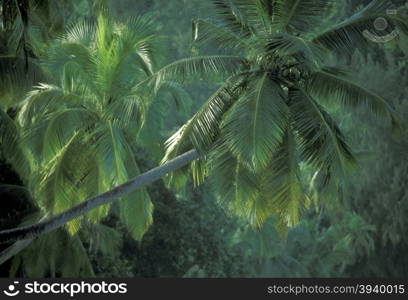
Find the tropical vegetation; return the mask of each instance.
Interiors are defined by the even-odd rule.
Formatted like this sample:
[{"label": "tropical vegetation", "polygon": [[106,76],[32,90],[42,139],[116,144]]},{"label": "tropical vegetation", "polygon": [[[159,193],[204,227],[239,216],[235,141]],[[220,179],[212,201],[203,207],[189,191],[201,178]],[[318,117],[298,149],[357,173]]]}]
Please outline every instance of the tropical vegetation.
[{"label": "tropical vegetation", "polygon": [[[139,3],[127,11],[131,1],[76,0],[62,5],[59,1],[3,1],[1,7],[0,90],[0,119],[1,197],[6,199],[1,215],[0,240],[4,246],[0,256],[1,272],[7,276],[50,277],[94,276],[181,277],[242,277],[403,276],[407,274],[404,231],[405,211],[404,182],[405,104],[406,58],[408,25],[403,2],[373,0],[358,6],[353,1],[285,0],[233,0],[193,1],[182,8],[171,2]],[[397,37],[385,44],[378,44],[366,37],[367,29],[380,36],[399,32]],[[387,27],[380,30],[372,26],[378,18],[386,18]],[[384,262],[384,253],[388,253],[392,262]],[[191,27],[191,38],[184,34]]]}]

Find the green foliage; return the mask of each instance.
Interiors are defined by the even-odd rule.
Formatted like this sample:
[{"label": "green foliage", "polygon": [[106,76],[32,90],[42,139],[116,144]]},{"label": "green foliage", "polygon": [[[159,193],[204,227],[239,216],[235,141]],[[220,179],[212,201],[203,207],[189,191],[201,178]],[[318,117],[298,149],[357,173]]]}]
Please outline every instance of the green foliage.
[{"label": "green foliage", "polygon": [[261,230],[250,229],[236,236],[237,242],[236,246],[242,249],[251,257],[258,257],[257,265],[257,277],[346,277],[354,274],[345,273],[346,267],[357,262],[361,256],[369,257],[374,248],[373,234],[374,228],[366,224],[362,218],[352,213],[346,213],[339,218],[336,223],[329,225],[323,224],[332,220],[334,216],[326,214],[315,216],[310,220],[301,222],[298,226],[288,230],[286,241],[282,241],[275,230],[273,222],[269,221]]},{"label": "green foliage", "polygon": [[[228,55],[193,56],[168,65],[152,76],[151,80],[156,86],[170,75],[183,77],[217,73],[228,78],[210,101],[167,141],[164,162],[192,147],[206,154],[199,166],[192,165],[194,177],[201,182],[209,174],[221,172],[213,183],[222,201],[238,215],[245,217],[253,226],[261,226],[270,216],[280,216],[279,227],[283,233],[286,227],[299,223],[301,213],[307,206],[307,194],[303,188],[299,163],[306,165],[323,175],[325,186],[337,190],[343,186],[349,169],[355,165],[355,159],[345,136],[328,109],[334,106],[344,106],[356,111],[359,107],[374,115],[379,115],[396,126],[396,116],[388,102],[365,89],[353,83],[341,69],[331,64],[331,58],[342,51],[354,49],[350,43],[358,43],[362,48],[372,43],[363,37],[363,28],[367,27],[367,16],[377,15],[386,5],[375,1],[349,19],[327,30],[316,31],[315,23],[323,24],[322,19],[334,6],[332,1],[213,1],[216,20],[193,20],[193,37],[197,46],[215,43],[230,54],[236,55],[232,62]],[[403,29],[406,24],[405,20],[392,20]]]},{"label": "green foliage", "polygon": [[[41,237],[35,241],[27,248],[14,257],[12,263],[9,276],[13,277],[17,276],[22,277],[36,278],[53,277],[73,277],[77,276],[86,277],[90,277],[94,276],[93,270],[80,238],[76,236],[72,238],[68,233],[63,230],[58,230]],[[39,255],[39,253],[48,253],[45,255]]]},{"label": "green foliage", "polygon": [[[406,122],[407,107],[406,100],[408,90],[400,83],[406,81],[408,77],[406,60],[401,55],[401,51],[395,48],[393,52],[381,53],[377,57],[363,55],[357,52],[353,59],[353,67],[358,69],[358,80],[364,81],[366,86],[380,92],[383,96],[394,100],[392,102],[399,114],[403,129],[397,138],[391,136],[381,125],[371,121],[369,127],[365,126],[362,133],[353,132],[354,138],[360,149],[367,155],[363,156],[360,170],[353,178],[353,185],[344,196],[346,207],[356,212],[377,229],[374,236],[375,250],[370,256],[361,256],[363,257],[347,270],[352,274],[363,277],[371,276],[380,277],[405,277],[408,273],[408,263],[405,256],[407,249],[407,243],[405,239],[407,206],[406,192],[407,168],[406,150],[407,145]],[[362,112],[359,117],[363,120],[370,121]]]},{"label": "green foliage", "polygon": [[[401,83],[407,81],[406,44],[402,34],[384,47],[390,50],[385,56],[380,48],[361,34],[366,29],[373,30],[373,20],[382,15],[390,24],[385,33],[396,28],[402,33],[407,32],[407,24],[399,9],[398,15],[384,15],[390,1],[325,1],[315,0],[283,1],[213,0],[213,6],[198,0],[180,1],[79,0],[75,1],[4,1],[13,4],[0,15],[0,100],[0,153],[23,178],[27,190],[0,159],[0,197],[7,207],[2,206],[1,228],[19,226],[22,217],[35,211],[29,190],[43,213],[58,213],[92,195],[97,194],[140,174],[162,157],[164,162],[194,147],[203,155],[201,159],[169,176],[168,182],[177,187],[174,195],[159,183],[146,190],[136,191],[112,207],[103,207],[68,225],[69,234],[62,228],[35,241],[1,270],[12,276],[41,277],[97,276],[102,277],[362,277],[406,277],[408,268],[405,218],[408,212],[405,189],[406,175],[406,90]],[[399,140],[391,139],[387,121],[400,130]],[[229,209],[225,212],[215,205],[213,188],[219,202]],[[149,11],[150,18],[125,18]],[[216,89],[203,84],[204,80],[222,85]],[[198,188],[191,193],[189,172]],[[191,35],[187,34],[191,18],[193,43],[190,48]],[[163,155],[162,138],[174,134],[165,142],[166,150]],[[155,67],[163,62],[170,63],[160,70]],[[358,161],[357,173],[348,173]],[[30,4],[19,9],[15,4],[21,2]],[[158,33],[168,35],[168,39],[156,38]],[[108,10],[115,18],[102,17]],[[339,191],[341,202],[333,202]],[[364,55],[356,53],[348,60],[358,47]],[[165,57],[161,55],[160,47],[166,49]],[[210,186],[202,184],[208,176]],[[212,18],[196,18],[204,14]],[[369,49],[374,55],[365,57]]]},{"label": "green foliage", "polygon": [[[232,235],[239,227],[237,220],[228,216],[219,208],[211,197],[207,196],[206,189],[201,187],[183,197],[178,199],[159,182],[148,189],[155,204],[154,217],[155,221],[140,243],[130,239],[124,228],[118,227],[123,236],[123,241],[120,252],[116,252],[116,256],[105,256],[100,251],[92,255],[94,262],[96,276],[107,277],[123,277],[124,275],[137,278],[142,277],[234,277],[251,276],[253,272],[252,265],[253,259],[244,255],[240,249],[234,247],[230,242]],[[117,220],[111,218],[105,221],[111,226],[117,226]]]},{"label": "green foliage", "polygon": [[[51,45],[44,60],[44,68],[55,80],[54,84],[41,84],[27,96],[21,105],[17,116],[23,132],[22,144],[29,152],[31,171],[25,173],[34,196],[45,211],[55,214],[63,211],[91,196],[107,190],[139,174],[139,169],[134,158],[133,148],[136,144],[137,134],[144,123],[144,111],[148,105],[147,94],[133,94],[131,89],[152,72],[157,39],[151,20],[143,17],[134,18],[124,23],[115,23],[106,17],[100,16],[96,24],[85,22],[74,26]],[[152,221],[152,204],[146,191],[141,189],[121,199],[121,215],[135,239],[140,239]],[[109,208],[105,206],[97,209],[86,216],[92,222],[98,222],[108,214]],[[68,224],[69,232],[74,233],[79,229],[81,220],[75,220]]]}]

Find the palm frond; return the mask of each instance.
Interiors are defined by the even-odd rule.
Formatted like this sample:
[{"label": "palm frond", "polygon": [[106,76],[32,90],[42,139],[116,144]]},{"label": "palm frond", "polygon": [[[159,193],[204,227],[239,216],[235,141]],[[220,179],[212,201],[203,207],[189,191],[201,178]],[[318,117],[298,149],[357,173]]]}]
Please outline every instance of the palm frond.
[{"label": "palm frond", "polygon": [[22,127],[21,142],[22,146],[29,151],[32,163],[40,164],[44,161],[48,161],[52,157],[59,151],[77,130],[85,129],[100,118],[98,114],[94,111],[79,104],[78,100],[76,95],[63,93],[60,89],[52,87],[46,91],[35,91],[24,101],[18,116]]},{"label": "palm frond", "polygon": [[[83,169],[83,166],[89,166],[90,164],[84,162],[85,159],[90,159],[92,156],[83,155],[77,156],[78,150],[87,151],[80,139],[81,135],[78,130],[66,143],[43,167],[38,182],[35,182],[38,186],[34,192],[34,195],[46,210],[56,214],[66,210],[83,200],[78,197],[81,181],[90,171]],[[71,234],[75,234],[80,228],[81,217],[67,223],[67,229]],[[72,164],[74,160],[76,164],[74,168]],[[32,179],[32,185],[34,182]]]},{"label": "palm frond", "polygon": [[102,117],[104,120],[111,121],[116,127],[123,128],[128,128],[137,133],[143,125],[144,119],[145,102],[141,97],[137,97],[122,97],[117,99],[106,105],[104,110],[102,113]]},{"label": "palm frond", "polygon": [[211,0],[216,9],[216,15],[227,28],[235,34],[244,38],[248,38],[251,34],[251,29],[249,25],[248,25],[244,16],[235,4],[234,1],[226,0]]},{"label": "palm frond", "polygon": [[88,73],[93,72],[95,65],[94,55],[93,55],[92,51],[96,37],[96,27],[93,23],[84,21],[76,24],[68,28],[67,31],[52,43],[48,46],[46,53],[46,59],[42,64],[55,76],[60,77],[66,64],[75,64],[84,72]]},{"label": "palm frond", "polygon": [[215,92],[203,106],[191,119],[166,141],[166,155],[162,162],[165,162],[182,153],[180,151],[183,145],[189,142],[189,144],[196,147],[199,151],[203,152],[210,147],[218,133],[220,122],[224,113],[230,106],[231,95],[226,87],[223,86]]},{"label": "palm frond", "polygon": [[84,21],[75,24],[67,28],[65,32],[59,39],[59,41],[64,41],[69,43],[73,43],[79,45],[83,45],[86,47],[90,46],[93,42],[95,38],[96,30],[97,28],[93,22]]},{"label": "palm frond", "polygon": [[[44,128],[44,133],[42,139],[42,152],[37,154],[39,159],[46,161],[58,153],[70,139],[76,131],[86,128],[96,120],[97,120],[97,115],[90,110],[82,108],[66,108],[52,113],[46,116],[45,120],[41,120],[41,124],[43,122],[47,123],[46,126],[39,125],[40,128]],[[25,136],[26,142],[27,144],[27,139],[32,140],[39,137],[35,135],[33,136]],[[26,133],[36,133],[36,130],[30,130]]]},{"label": "palm frond", "polygon": [[22,101],[19,114],[18,115],[18,120],[22,127],[26,127],[30,124],[32,124],[41,119],[48,113],[59,109],[62,107],[66,107],[75,104],[79,105],[83,99],[74,93],[67,93],[61,88],[55,85],[45,84],[41,83],[34,90],[29,93],[26,98]]},{"label": "palm frond", "polygon": [[[224,115],[232,105],[236,99],[236,95],[240,93],[245,88],[246,82],[241,80],[242,75],[237,75],[229,78],[226,83],[222,86],[203,104],[198,112],[185,124],[170,137],[165,143],[166,151],[161,163],[164,163],[170,160],[193,147],[203,155],[201,159],[191,164],[191,168],[194,184],[199,185],[208,174],[207,163],[207,159],[204,154],[210,150],[214,145],[219,135],[222,120]],[[182,188],[186,182],[189,169],[185,168],[171,173],[168,177],[168,183]]]},{"label": "palm frond", "polygon": [[337,68],[324,68],[312,74],[307,86],[308,91],[324,103],[329,104],[339,104],[346,108],[354,110],[359,108],[362,109],[367,110],[379,117],[383,117],[390,118],[393,126],[397,126],[399,122],[394,110],[386,100],[372,92],[356,84],[350,79],[348,74],[342,70]]},{"label": "palm frond", "polygon": [[28,70],[26,69],[24,60],[17,57],[0,57],[0,94],[1,92],[0,102],[4,109],[7,109],[17,105],[24,97],[27,92],[35,85],[39,82],[45,79],[45,77],[42,71],[34,60],[28,60]]},{"label": "palm frond", "polygon": [[328,11],[335,2],[332,0],[276,0],[275,3],[275,10],[273,22],[276,30],[281,32],[298,33],[308,33],[323,22],[328,13]]},{"label": "palm frond", "polygon": [[276,12],[276,4],[274,0],[231,0],[231,1],[244,18],[252,30],[250,31],[257,34],[268,34],[272,32],[273,28],[272,21]]},{"label": "palm frond", "polygon": [[262,73],[257,75],[252,80],[247,90],[232,108],[226,117],[223,123],[222,133],[231,150],[237,157],[251,165],[256,169],[266,167],[270,160],[274,151],[279,144],[283,135],[283,128],[285,128],[287,120],[287,106],[285,103],[285,96],[283,91],[279,84],[269,78],[268,73]]},{"label": "palm frond", "polygon": [[0,107],[0,156],[4,158],[8,162],[12,164],[14,168],[23,179],[26,179],[28,173],[30,175],[30,165],[27,159],[25,151],[21,144],[21,134],[19,125]]},{"label": "palm frond", "polygon": [[295,35],[281,33],[275,35],[270,39],[268,41],[266,45],[266,49],[275,55],[286,57],[293,57],[298,58],[299,61],[308,61],[311,65],[315,65],[322,64],[329,56],[328,50],[321,46],[303,38],[299,36],[293,36]]},{"label": "palm frond", "polygon": [[406,35],[408,34],[408,21],[396,15],[390,15],[385,13],[390,1],[384,0],[374,1],[364,9],[358,12],[340,23],[325,31],[313,38],[313,42],[318,43],[329,49],[334,51],[339,55],[352,54],[356,47],[360,47],[365,48],[374,42],[371,39],[367,37],[366,32],[375,31],[373,25],[378,17],[385,18],[390,25],[381,32],[375,32],[376,35],[381,36],[393,34],[396,30]]},{"label": "palm frond", "polygon": [[301,158],[310,165],[319,170],[327,171],[327,176],[336,175],[340,180],[344,180],[346,172],[355,165],[355,159],[345,138],[337,124],[325,110],[309,95],[301,89],[292,89],[289,94],[291,115],[293,116],[293,125],[298,134],[299,140]]},{"label": "palm frond", "polygon": [[270,164],[266,170],[260,174],[261,189],[269,200],[271,204],[273,215],[277,216],[281,226],[290,227],[297,225],[299,223],[301,214],[308,206],[308,199],[301,182],[299,164],[300,160],[297,151],[297,146],[292,127],[288,126],[283,139],[280,145],[276,150]]},{"label": "palm frond", "polygon": [[224,49],[236,50],[238,51],[243,50],[254,49],[254,45],[252,45],[250,40],[237,34],[220,22],[216,20],[206,19],[198,19],[193,21],[193,41],[200,45],[210,43],[216,47],[223,50]]},{"label": "palm frond", "polygon": [[191,76],[206,76],[210,74],[220,75],[227,74],[237,74],[241,69],[247,65],[247,60],[244,58],[239,56],[223,55],[211,55],[207,56],[195,56],[182,59],[174,62],[157,71],[150,77],[142,81],[134,87],[134,92],[136,92],[141,88],[151,87],[152,83],[156,90],[160,87],[162,82],[173,81],[180,82],[184,82],[187,78],[191,78]]},{"label": "palm frond", "polygon": [[[94,134],[95,138],[94,145],[100,160],[100,166],[105,177],[104,179],[105,189],[109,189],[113,186],[124,182],[131,178],[140,174],[130,146],[121,132],[120,128],[115,127],[110,121],[105,127],[99,127]],[[126,224],[132,235],[136,240],[140,240],[151,224],[152,220],[153,205],[145,189],[139,189],[120,200],[120,212],[121,220]]]},{"label": "palm frond", "polygon": [[210,178],[212,185],[219,196],[218,199],[222,205],[230,212],[255,226],[259,226],[266,217],[270,209],[265,209],[266,203],[260,194],[258,186],[256,173],[248,166],[242,163],[233,155],[224,142],[220,141],[218,145],[211,155],[210,164],[211,175]]}]

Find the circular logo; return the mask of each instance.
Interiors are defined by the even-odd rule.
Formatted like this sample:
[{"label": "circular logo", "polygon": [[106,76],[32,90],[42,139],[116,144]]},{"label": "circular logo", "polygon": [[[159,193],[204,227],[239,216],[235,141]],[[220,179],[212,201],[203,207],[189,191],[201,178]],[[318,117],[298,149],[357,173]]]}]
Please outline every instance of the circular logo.
[{"label": "circular logo", "polygon": [[[379,35],[371,33],[369,30],[364,30],[363,33],[364,36],[371,41],[378,43],[385,43],[390,41],[396,38],[399,34],[398,29],[397,31],[396,29],[385,35]],[[377,31],[385,31],[390,25],[386,18],[384,17],[379,17],[375,19],[373,23],[374,27]],[[397,14],[397,10],[391,9],[387,11],[387,15],[395,15]]]}]

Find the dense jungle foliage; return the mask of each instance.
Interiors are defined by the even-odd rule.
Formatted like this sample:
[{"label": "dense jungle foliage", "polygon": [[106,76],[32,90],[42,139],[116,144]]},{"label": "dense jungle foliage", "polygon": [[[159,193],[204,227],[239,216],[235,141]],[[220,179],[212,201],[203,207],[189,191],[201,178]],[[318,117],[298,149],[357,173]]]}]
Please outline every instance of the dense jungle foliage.
[{"label": "dense jungle foliage", "polygon": [[[408,5],[406,1],[368,0],[327,1],[313,0],[71,0],[0,0],[0,231],[32,224],[59,214],[91,197],[106,191],[194,149],[200,158],[154,182],[72,220],[61,227],[32,239],[0,243],[0,276],[5,277],[365,277],[406,277],[408,273],[408,217],[408,130]],[[377,43],[364,34],[368,29],[371,35],[392,37],[385,42]],[[387,23],[384,29],[378,26],[379,18]]]}]

